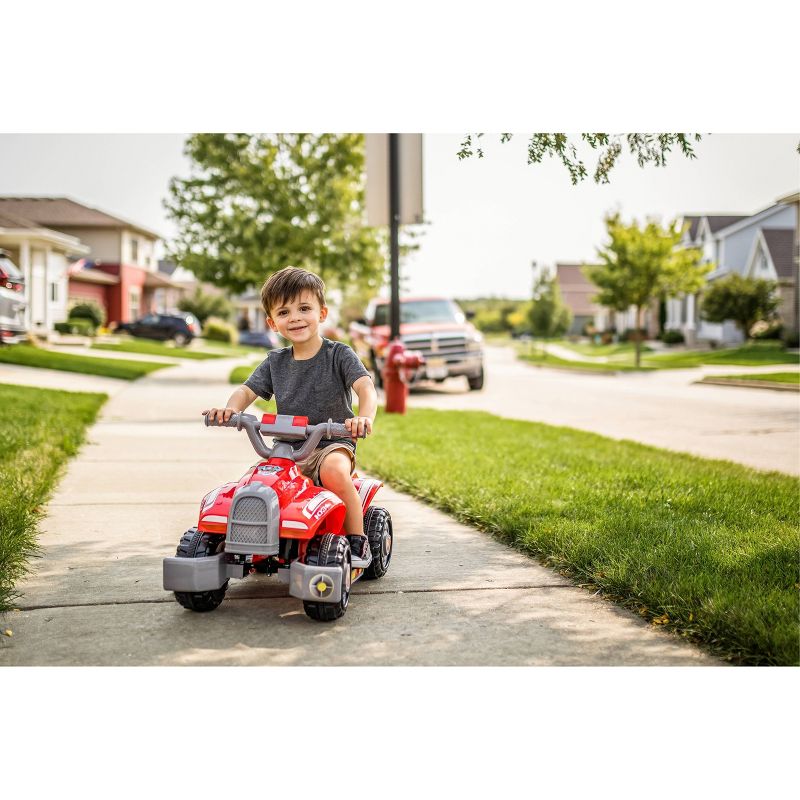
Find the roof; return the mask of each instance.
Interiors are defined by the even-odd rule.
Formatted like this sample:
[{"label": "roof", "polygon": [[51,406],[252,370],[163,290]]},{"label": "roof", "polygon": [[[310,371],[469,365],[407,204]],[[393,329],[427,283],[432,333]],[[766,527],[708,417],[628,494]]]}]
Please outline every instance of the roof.
[{"label": "roof", "polygon": [[740,215],[736,216],[730,215],[704,215],[708,222],[709,228],[713,234],[736,223],[748,218],[748,215]]},{"label": "roof", "polygon": [[777,274],[779,278],[792,279],[792,256],[794,233],[794,228],[783,228],[769,229],[763,228],[761,231]]},{"label": "roof", "polygon": [[696,238],[697,231],[701,217],[699,216],[693,216],[685,215],[683,219],[684,226],[688,222],[690,226],[689,231],[689,237],[691,241],[694,241]]},{"label": "roof", "polygon": [[10,214],[33,221],[39,226],[60,229],[77,227],[104,228],[130,228],[156,239],[161,238],[159,234],[141,226],[91,207],[84,205],[66,197],[0,197],[0,214]]},{"label": "roof", "polygon": [[0,227],[15,229],[34,229],[40,226],[31,220],[10,212],[4,210],[0,204]]}]

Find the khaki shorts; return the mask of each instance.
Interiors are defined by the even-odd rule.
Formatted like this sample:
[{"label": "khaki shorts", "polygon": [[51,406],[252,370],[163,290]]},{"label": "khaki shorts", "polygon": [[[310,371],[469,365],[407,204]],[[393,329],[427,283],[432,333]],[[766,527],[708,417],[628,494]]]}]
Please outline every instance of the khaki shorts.
[{"label": "khaki shorts", "polygon": [[301,473],[310,478],[317,485],[321,485],[319,474],[321,466],[325,458],[331,453],[338,451],[344,452],[349,456],[351,464],[350,474],[352,475],[355,469],[355,456],[352,449],[343,444],[337,444],[315,449],[307,459],[297,465]]}]

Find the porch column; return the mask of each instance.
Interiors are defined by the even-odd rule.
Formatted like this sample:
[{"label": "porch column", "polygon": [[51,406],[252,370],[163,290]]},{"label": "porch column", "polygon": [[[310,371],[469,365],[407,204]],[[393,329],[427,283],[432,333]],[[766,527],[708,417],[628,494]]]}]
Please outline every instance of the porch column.
[{"label": "porch column", "polygon": [[26,330],[30,330],[32,326],[31,322],[32,308],[32,284],[31,261],[30,244],[27,240],[23,240],[20,245],[20,268],[23,274],[25,283],[25,292],[26,306],[24,312],[24,325]]},{"label": "porch column", "polygon": [[689,294],[686,299],[687,304],[686,321],[686,328],[692,330],[696,329],[695,314],[695,294]]},{"label": "porch column", "polygon": [[46,334],[45,335],[49,336],[50,330],[50,295],[51,273],[51,248],[46,247],[44,257],[44,286],[43,323]]}]

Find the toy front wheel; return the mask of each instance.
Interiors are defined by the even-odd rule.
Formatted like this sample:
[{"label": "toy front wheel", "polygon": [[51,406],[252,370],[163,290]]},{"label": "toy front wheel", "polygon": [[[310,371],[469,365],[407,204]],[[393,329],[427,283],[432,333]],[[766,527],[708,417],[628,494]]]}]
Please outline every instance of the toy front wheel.
[{"label": "toy front wheel", "polygon": [[351,552],[349,543],[345,536],[326,534],[312,540],[309,544],[306,554],[305,562],[309,565],[330,567],[337,566],[343,570],[341,599],[336,603],[327,603],[304,601],[304,610],[309,617],[318,621],[332,621],[343,616],[346,610],[349,600],[352,577],[351,570]]},{"label": "toy front wheel", "polygon": [[[176,557],[195,558],[215,555],[222,547],[224,543],[224,536],[198,532],[197,528],[191,528],[182,536],[176,552]],[[224,599],[228,586],[228,580],[217,590],[201,592],[173,592],[177,601],[184,608],[198,612],[204,612],[216,609]]]},{"label": "toy front wheel", "polygon": [[386,509],[378,507],[370,507],[364,517],[364,532],[368,538],[372,555],[372,562],[363,575],[364,579],[377,579],[383,576],[388,569],[392,554],[393,538],[391,517]]}]

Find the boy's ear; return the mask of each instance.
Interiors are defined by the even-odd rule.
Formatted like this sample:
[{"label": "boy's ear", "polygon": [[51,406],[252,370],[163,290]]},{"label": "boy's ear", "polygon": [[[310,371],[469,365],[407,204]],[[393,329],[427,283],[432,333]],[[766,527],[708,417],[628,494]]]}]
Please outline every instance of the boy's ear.
[{"label": "boy's ear", "polygon": [[267,316],[266,321],[269,327],[272,331],[277,333],[278,331],[277,327],[271,316]]},{"label": "boy's ear", "polygon": [[324,322],[327,317],[328,313],[328,308],[325,304],[321,307],[320,318],[320,322]]}]

